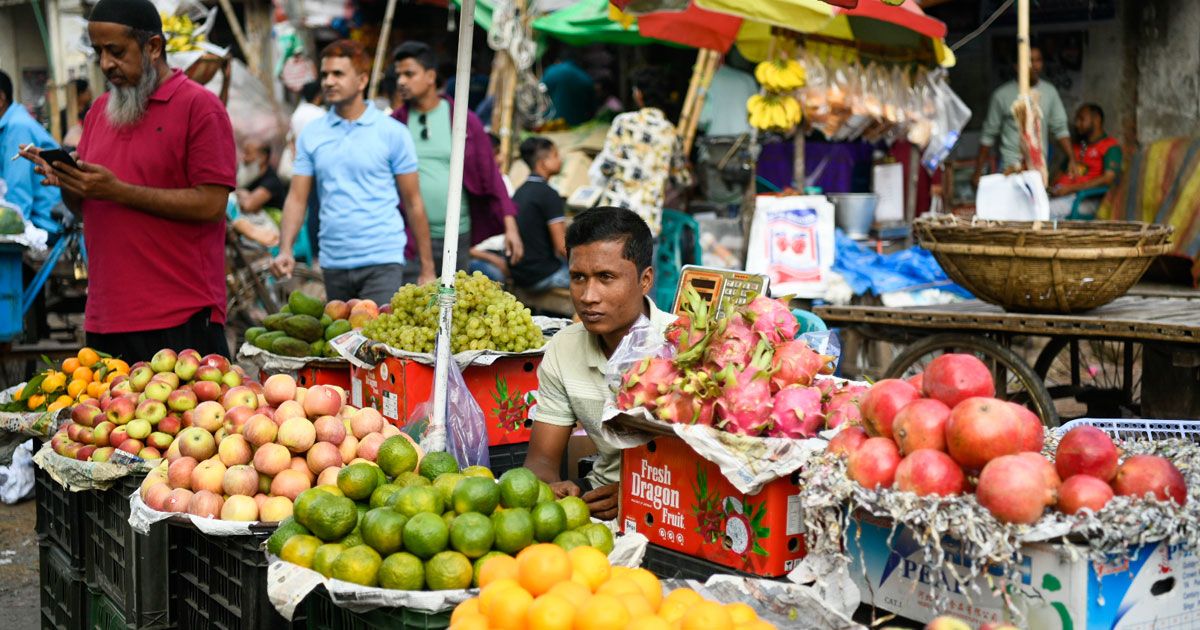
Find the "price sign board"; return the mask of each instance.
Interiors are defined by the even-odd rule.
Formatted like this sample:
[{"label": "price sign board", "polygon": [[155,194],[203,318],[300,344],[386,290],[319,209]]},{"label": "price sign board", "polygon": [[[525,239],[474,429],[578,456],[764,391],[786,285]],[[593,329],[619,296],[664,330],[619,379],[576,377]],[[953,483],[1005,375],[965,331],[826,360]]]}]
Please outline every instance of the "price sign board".
[{"label": "price sign board", "polygon": [[726,306],[736,307],[747,303],[755,295],[767,293],[769,278],[761,274],[754,274],[733,270],[687,265],[682,268],[680,281],[673,310],[675,314],[680,314],[684,290],[689,286],[693,287],[704,301],[718,313],[723,313]]}]

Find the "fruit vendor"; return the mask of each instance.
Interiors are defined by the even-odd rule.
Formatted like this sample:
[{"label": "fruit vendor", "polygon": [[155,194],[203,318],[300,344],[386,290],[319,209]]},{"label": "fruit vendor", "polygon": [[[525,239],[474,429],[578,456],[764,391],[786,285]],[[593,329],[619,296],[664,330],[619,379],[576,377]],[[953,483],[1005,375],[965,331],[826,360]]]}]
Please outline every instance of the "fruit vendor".
[{"label": "fruit vendor", "polygon": [[[603,373],[609,358],[640,316],[645,315],[662,332],[676,317],[658,309],[647,295],[653,285],[654,273],[652,265],[653,238],[648,225],[634,211],[613,207],[599,207],[580,214],[566,232],[571,298],[581,321],[562,330],[549,341],[538,374],[538,403],[532,417],[534,423],[525,466],[551,485],[558,496],[581,496],[595,517],[606,520],[616,517],[618,508],[621,450],[602,440],[598,427],[607,400],[612,396]],[[569,439],[576,425],[581,423],[597,447],[599,457],[591,473],[577,483],[560,479],[559,472]]]},{"label": "fruit vendor", "polygon": [[280,252],[272,267],[278,275],[289,277],[295,265],[292,249],[304,218],[311,188],[317,186],[320,211],[319,256],[329,300],[370,299],[386,305],[404,282],[406,221],[397,208],[403,199],[420,269],[418,280],[421,284],[435,280],[435,267],[413,140],[407,128],[390,118],[363,97],[371,72],[370,58],[359,42],[339,39],[322,50],[321,79],[328,113],[306,126],[297,141],[293,175],[281,222]]},{"label": "fruit vendor", "polygon": [[66,206],[82,214],[90,275],[85,323],[88,346],[131,360],[147,358],[162,348],[194,348],[202,354],[216,353],[229,356],[224,331],[226,304],[225,281],[225,209],[229,193],[235,188],[237,155],[230,118],[218,97],[167,64],[161,18],[150,0],[101,0],[91,11],[87,34],[111,89],[97,100],[85,119],[75,166],[57,160],[51,169],[34,149],[23,151],[45,177],[43,183],[61,188]]},{"label": "fruit vendor", "polygon": [[[1072,149],[1074,157],[1075,170],[1065,172],[1056,179],[1051,191],[1051,217],[1064,217],[1069,215],[1075,204],[1077,194],[1086,190],[1112,187],[1116,183],[1121,171],[1123,158],[1120,142],[1106,133],[1104,127],[1104,112],[1098,104],[1085,103],[1077,109],[1074,121]],[[1080,201],[1080,214],[1093,217],[1099,205],[1099,198],[1091,198]]]}]

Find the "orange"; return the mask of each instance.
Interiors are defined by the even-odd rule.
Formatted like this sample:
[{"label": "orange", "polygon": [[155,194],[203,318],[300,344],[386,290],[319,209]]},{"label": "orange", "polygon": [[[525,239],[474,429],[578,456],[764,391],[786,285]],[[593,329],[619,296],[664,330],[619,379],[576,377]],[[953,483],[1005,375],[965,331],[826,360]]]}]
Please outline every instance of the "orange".
[{"label": "orange", "polygon": [[67,387],[67,395],[74,399],[78,398],[80,394],[85,393],[89,384],[88,382],[80,380],[71,380]]},{"label": "orange", "polygon": [[755,619],[755,620],[742,624],[736,626],[737,630],[777,630],[775,625],[761,619]]},{"label": "orange", "polygon": [[87,385],[86,390],[87,395],[93,398],[101,398],[107,389],[107,383],[92,382]]},{"label": "orange", "polygon": [[710,601],[701,601],[694,604],[683,616],[681,630],[727,630],[733,628],[732,618],[728,611],[720,604]]},{"label": "orange", "polygon": [[672,630],[672,624],[652,614],[633,618],[624,630]]},{"label": "orange", "polygon": [[44,404],[46,399],[45,395],[40,394],[36,394],[31,396],[27,400],[27,408],[30,410],[36,410]]},{"label": "orange", "polygon": [[53,413],[65,408],[71,405],[73,401],[69,399],[64,402],[60,400],[55,401],[47,406],[47,411]]},{"label": "orange", "polygon": [[62,366],[62,370],[66,373],[71,373],[79,367],[81,366],[81,363],[77,357],[69,357],[63,361]]},{"label": "orange", "polygon": [[644,596],[640,587],[634,582],[627,578],[613,578],[599,587],[596,592],[598,594],[606,594],[616,596],[626,595],[631,594]]},{"label": "orange", "polygon": [[597,594],[577,610],[575,619],[574,630],[623,630],[630,621],[630,615],[619,599],[611,595],[603,594]]},{"label": "orange", "polygon": [[688,610],[696,603],[702,600],[700,595],[691,589],[687,588],[679,588],[668,594],[664,599],[658,610],[659,616],[670,622],[680,621]]},{"label": "orange", "polygon": [[480,569],[479,580],[479,586],[481,589],[496,581],[500,580],[509,579],[515,581],[518,575],[518,567],[516,559],[508,556],[496,556],[487,561]]},{"label": "orange", "polygon": [[91,381],[93,380],[93,372],[90,367],[82,366],[72,372],[72,379],[78,380]]},{"label": "orange", "polygon": [[734,624],[739,625],[747,624],[758,619],[757,612],[750,606],[741,602],[726,604],[725,608]]},{"label": "orange", "polygon": [[511,579],[501,579],[480,590],[478,607],[479,611],[485,615],[489,615],[492,603],[503,598],[508,591],[515,590],[523,590],[515,580]]},{"label": "orange", "polygon": [[643,568],[637,568],[629,572],[628,578],[638,585],[646,599],[654,611],[658,610],[662,602],[663,597],[661,584],[657,577],[649,571]]},{"label": "orange", "polygon": [[124,360],[113,358],[106,363],[110,369],[118,373],[127,375],[130,370],[129,366]]},{"label": "orange", "polygon": [[627,577],[629,573],[633,570],[627,567],[621,566],[611,566],[611,578]]},{"label": "orange", "polygon": [[489,630],[488,618],[480,614],[474,614],[472,615],[464,615],[458,621],[451,624],[448,630]]},{"label": "orange", "polygon": [[545,543],[528,546],[516,556],[518,567],[518,581],[532,596],[541,596],[557,583],[572,580],[572,565],[566,551],[557,545]]},{"label": "orange", "polygon": [[621,594],[618,598],[630,614],[631,618],[635,618],[650,615],[654,615],[654,611],[650,604],[645,597],[639,594]]},{"label": "orange", "polygon": [[581,606],[592,597],[592,592],[585,586],[574,581],[567,581],[555,585],[546,593],[560,596],[570,601],[573,605],[577,607]]},{"label": "orange", "polygon": [[586,586],[594,592],[599,586],[611,577],[611,568],[607,556],[599,550],[590,546],[581,546],[573,549],[568,552],[573,571],[572,579]]},{"label": "orange", "polygon": [[562,596],[548,593],[537,598],[528,608],[527,625],[528,630],[571,630],[576,612],[575,605]]},{"label": "orange", "polygon": [[48,394],[58,393],[66,384],[66,375],[60,372],[54,371],[50,371],[43,380],[41,385],[42,391]]},{"label": "orange", "polygon": [[80,364],[88,367],[93,366],[100,361],[100,356],[96,351],[88,347],[84,347],[78,352],[77,357]]},{"label": "orange", "polygon": [[479,598],[475,597],[464,601],[457,606],[452,613],[450,620],[452,625],[462,617],[474,615],[481,615],[479,608]]},{"label": "orange", "polygon": [[488,619],[490,627],[496,630],[524,630],[526,626],[526,620],[529,608],[533,602],[533,597],[522,588],[505,588],[500,597],[494,597],[484,606],[481,600],[481,611],[486,608],[485,614]]}]

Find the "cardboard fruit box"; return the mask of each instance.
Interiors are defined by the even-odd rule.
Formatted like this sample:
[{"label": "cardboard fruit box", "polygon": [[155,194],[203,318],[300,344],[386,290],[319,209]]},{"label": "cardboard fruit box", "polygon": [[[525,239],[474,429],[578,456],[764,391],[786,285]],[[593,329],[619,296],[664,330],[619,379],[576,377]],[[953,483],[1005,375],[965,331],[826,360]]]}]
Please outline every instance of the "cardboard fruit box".
[{"label": "cardboard fruit box", "polygon": [[[988,578],[1009,593],[1026,618],[1023,626],[1043,630],[1073,630],[1083,628],[1200,628],[1200,561],[1189,550],[1162,542],[1132,546],[1128,559],[1116,558],[1105,564],[1092,563],[1083,557],[1072,558],[1062,544],[1038,543],[1023,547],[1019,580],[1014,583],[997,570],[990,570],[976,582],[980,592],[959,581],[951,571],[926,559],[926,549],[912,529],[900,525],[893,536],[890,520],[860,515],[851,520],[845,539],[846,553],[852,560],[851,575],[861,590],[863,603],[924,623],[943,613],[958,616],[975,625],[1006,620],[1006,604],[991,592]],[[947,537],[941,543],[949,558],[962,558],[960,542]],[[936,601],[941,597],[949,605],[938,609]]]},{"label": "cardboard fruit box", "polygon": [[806,554],[799,487],[796,473],[774,480],[753,496],[741,493],[724,477],[717,465],[700,457],[681,439],[672,435],[663,435],[641,446],[623,451],[619,521],[626,533],[635,532],[645,535],[652,544],[717,563],[735,570],[764,577],[778,577],[790,572]]},{"label": "cardboard fruit box", "polygon": [[[529,411],[535,399],[538,384],[537,371],[541,356],[513,356],[497,358],[491,365],[470,365],[462,372],[465,383],[482,409],[488,432],[490,446],[524,443],[529,441],[531,423]],[[419,406],[430,401],[434,382],[434,367],[407,358],[387,357],[372,369],[354,368],[350,386],[351,405],[368,406],[378,409],[386,419],[402,427],[409,423]]]}]

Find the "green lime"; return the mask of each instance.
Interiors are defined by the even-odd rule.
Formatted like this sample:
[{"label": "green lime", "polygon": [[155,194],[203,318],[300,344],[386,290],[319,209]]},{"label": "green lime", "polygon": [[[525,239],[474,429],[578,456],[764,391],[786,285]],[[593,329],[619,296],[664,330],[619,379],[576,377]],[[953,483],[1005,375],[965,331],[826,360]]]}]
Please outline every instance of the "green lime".
[{"label": "green lime", "polygon": [[577,547],[590,546],[590,541],[586,535],[577,531],[570,531],[568,530],[561,533],[553,539],[553,544],[557,545],[568,551]]},{"label": "green lime", "polygon": [[472,587],[478,587],[479,574],[484,564],[489,560],[497,556],[510,557],[509,555],[499,551],[489,551],[474,561],[473,566],[473,570]]},{"label": "green lime", "polygon": [[366,544],[365,543],[359,530],[355,530],[343,538],[339,543],[348,548],[358,546]]},{"label": "green lime", "polygon": [[361,462],[343,467],[337,475],[337,485],[347,497],[356,501],[368,499],[380,483],[380,477],[377,466]]},{"label": "green lime", "polygon": [[468,477],[460,481],[454,490],[452,506],[455,512],[462,514],[469,512],[476,512],[490,516],[498,505],[500,496],[498,485],[491,479],[475,477]]},{"label": "green lime", "polygon": [[475,512],[467,512],[456,517],[450,528],[450,546],[469,558],[478,558],[492,549],[494,538],[494,532],[491,520],[483,514]]},{"label": "green lime", "polygon": [[429,513],[419,513],[408,520],[403,529],[404,549],[420,558],[427,559],[446,549],[449,536],[449,529],[440,515]]},{"label": "green lime", "polygon": [[417,468],[418,456],[416,450],[408,439],[402,436],[393,436],[383,441],[380,445],[376,459],[376,463],[388,477],[395,477],[405,472],[412,472]]},{"label": "green lime", "polygon": [[392,497],[391,504],[392,508],[410,518],[420,513],[431,513],[439,515],[445,511],[445,505],[439,492],[432,487],[420,486],[412,486],[401,490]]},{"label": "green lime", "polygon": [[371,494],[369,503],[371,508],[376,508],[388,505],[390,498],[403,489],[403,487],[395,484],[387,483],[376,488]]},{"label": "green lime", "polygon": [[494,548],[505,553],[515,554],[534,542],[534,523],[529,511],[523,508],[505,509],[494,514],[492,518],[495,535]]},{"label": "green lime", "polygon": [[458,473],[460,469],[456,460],[449,452],[430,452],[421,460],[419,471],[421,475],[432,481],[442,474],[447,473]]},{"label": "green lime", "polygon": [[536,505],[540,488],[540,482],[532,472],[524,468],[517,468],[504,472],[499,479],[500,503],[506,508],[524,508],[531,509]]},{"label": "green lime", "polygon": [[361,535],[364,542],[384,556],[394,553],[402,549],[402,529],[407,520],[405,516],[388,507],[379,507],[368,511],[361,524]]},{"label": "green lime", "polygon": [[431,485],[431,481],[428,479],[415,472],[405,472],[395,478],[394,483],[403,487],[418,486],[427,486]]},{"label": "green lime", "polygon": [[348,547],[340,543],[326,543],[317,548],[313,559],[311,568],[326,577],[332,577],[332,566],[338,555]]},{"label": "green lime", "polygon": [[444,473],[435,478],[433,482],[433,486],[441,495],[445,505],[448,506],[453,506],[453,494],[460,482],[467,478],[463,475],[456,472],[454,473]]},{"label": "green lime", "polygon": [[365,586],[376,586],[378,582],[378,573],[383,560],[376,551],[369,546],[361,545],[346,549],[339,554],[332,565],[332,578]]},{"label": "green lime", "polygon": [[304,490],[297,496],[293,503],[293,515],[298,522],[302,524],[307,522],[308,516],[308,510],[311,505],[318,497],[327,496],[331,496],[325,485]]},{"label": "green lime", "polygon": [[457,515],[452,509],[443,513],[442,517],[448,528],[451,527]]},{"label": "green lime", "polygon": [[611,530],[603,524],[597,523],[590,523],[576,530],[585,535],[586,535],[591,546],[595,547],[607,555],[613,550],[613,536]]},{"label": "green lime", "polygon": [[316,536],[300,534],[291,537],[281,548],[280,559],[307,568],[311,567],[316,550],[323,544]]},{"label": "green lime", "polygon": [[273,555],[279,556],[283,546],[290,537],[303,534],[307,535],[311,533],[308,529],[296,521],[294,516],[285,518],[279,525],[276,530],[269,538],[267,544],[267,551]]},{"label": "green lime", "polygon": [[590,523],[590,511],[585,503],[581,498],[573,496],[567,496],[557,501],[564,511],[566,516],[566,525],[568,530],[573,530]]},{"label": "green lime", "polygon": [[471,562],[467,557],[460,553],[452,551],[444,551],[435,555],[425,563],[425,578],[429,590],[459,590],[469,588],[473,578],[473,567]]},{"label": "green lime", "polygon": [[398,590],[417,591],[424,589],[424,577],[425,571],[423,562],[414,555],[404,552],[399,552],[389,555],[383,562],[379,571],[379,585],[384,588]]},{"label": "green lime", "polygon": [[552,501],[537,504],[530,513],[534,524],[534,538],[540,542],[551,542],[561,533],[567,529],[565,511],[558,503]]},{"label": "green lime", "polygon": [[358,511],[354,502],[348,498],[326,494],[315,499],[308,509],[308,527],[315,536],[326,542],[337,541],[353,531],[358,524]]},{"label": "green lime", "polygon": [[542,480],[539,484],[539,489],[537,501],[538,504],[542,503],[555,501],[555,494],[549,485]]},{"label": "green lime", "polygon": [[461,471],[464,476],[485,478],[494,480],[495,478],[493,472],[489,469],[485,467],[476,465],[477,466],[469,466]]}]

